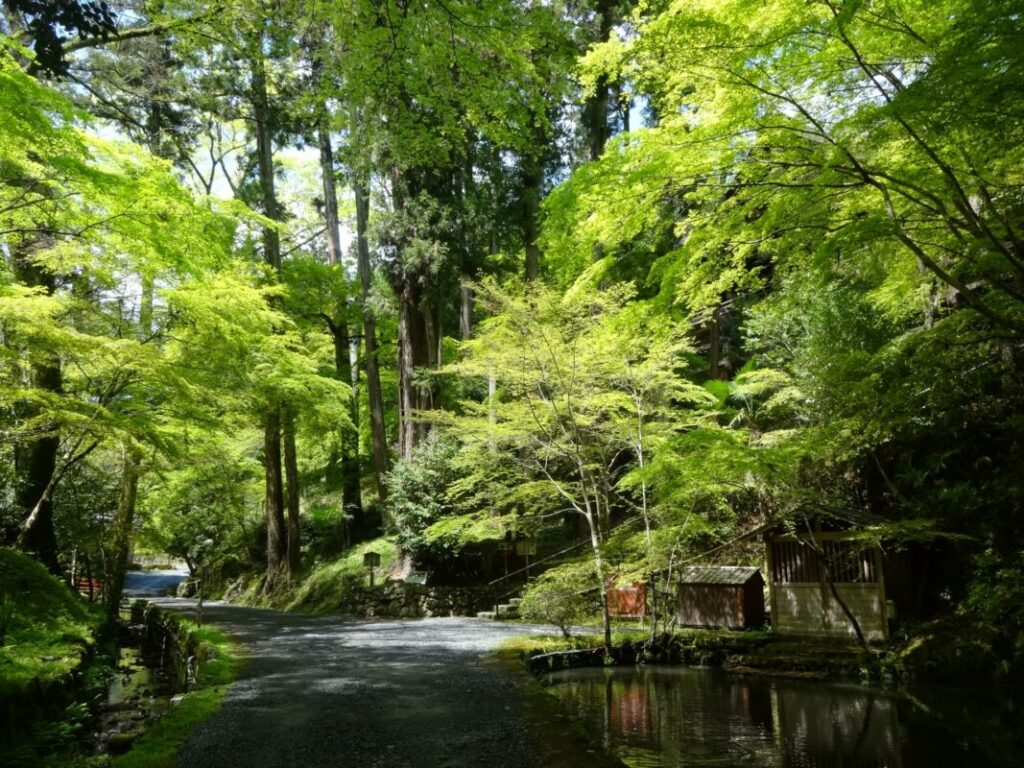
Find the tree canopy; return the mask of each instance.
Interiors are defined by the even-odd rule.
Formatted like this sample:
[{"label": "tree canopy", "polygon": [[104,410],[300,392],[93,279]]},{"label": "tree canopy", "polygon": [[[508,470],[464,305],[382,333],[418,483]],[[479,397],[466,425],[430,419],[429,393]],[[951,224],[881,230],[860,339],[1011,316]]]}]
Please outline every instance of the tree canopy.
[{"label": "tree canopy", "polygon": [[[383,533],[399,544],[405,567],[457,582],[485,582],[540,541],[532,575],[556,565],[528,600],[538,611],[576,617],[578,605],[551,605],[631,579],[666,585],[682,563],[761,561],[750,532],[824,516],[856,522],[857,536],[890,548],[921,547],[942,561],[917,618],[940,614],[984,622],[1019,596],[1022,569],[1021,346],[1024,341],[1024,179],[1020,3],[897,0],[644,0],[633,2],[205,2],[197,0],[39,3],[6,1],[0,33],[0,516],[7,541],[35,554],[56,574],[103,568],[115,586],[134,546],[172,552],[220,583],[257,573],[265,596],[293,587],[321,562]],[[1020,642],[1024,618],[1018,609],[997,630]]]}]

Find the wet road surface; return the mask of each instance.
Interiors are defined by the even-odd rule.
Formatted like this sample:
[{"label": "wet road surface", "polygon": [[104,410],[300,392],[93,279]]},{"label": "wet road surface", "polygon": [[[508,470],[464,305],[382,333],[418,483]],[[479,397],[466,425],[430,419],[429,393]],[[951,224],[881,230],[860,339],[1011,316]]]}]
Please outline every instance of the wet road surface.
[{"label": "wet road surface", "polygon": [[[536,717],[523,693],[525,681],[495,664],[489,652],[508,636],[547,632],[551,629],[465,618],[442,618],[415,620],[323,618],[208,603],[204,608],[204,619],[225,629],[241,644],[246,660],[221,709],[189,738],[178,755],[181,768],[267,767],[452,768],[483,766],[506,768],[589,765],[598,757],[583,745],[570,745],[553,758],[550,748],[535,745]],[[191,610],[187,601],[157,600],[166,607]]]}]

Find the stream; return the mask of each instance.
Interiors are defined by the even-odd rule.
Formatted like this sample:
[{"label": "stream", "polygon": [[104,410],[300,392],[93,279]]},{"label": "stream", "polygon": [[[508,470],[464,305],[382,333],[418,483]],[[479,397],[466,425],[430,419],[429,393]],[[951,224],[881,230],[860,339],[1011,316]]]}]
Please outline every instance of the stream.
[{"label": "stream", "polygon": [[999,691],[931,688],[905,694],[862,685],[735,675],[715,670],[679,666],[567,670],[546,676],[547,690],[561,701],[571,715],[602,736],[605,747],[632,768],[674,768],[682,766],[746,766],[794,768],[833,766],[868,768],[1016,767],[1024,764],[1024,702]]},{"label": "stream", "polygon": [[[145,654],[143,647],[144,628],[128,625],[125,630],[120,644],[116,666],[104,699],[99,705],[88,738],[88,751],[96,754],[124,752],[151,725],[167,713],[174,704],[177,692],[176,683],[161,667],[159,654]],[[187,574],[176,570],[131,571],[126,575],[125,596],[129,598],[157,596],[173,590]]]},{"label": "stream", "polygon": [[139,647],[130,645],[119,648],[119,659],[104,702],[99,707],[90,735],[91,751],[96,754],[124,752],[153,723],[169,711],[176,691],[172,680],[159,667],[155,659],[147,659]]}]

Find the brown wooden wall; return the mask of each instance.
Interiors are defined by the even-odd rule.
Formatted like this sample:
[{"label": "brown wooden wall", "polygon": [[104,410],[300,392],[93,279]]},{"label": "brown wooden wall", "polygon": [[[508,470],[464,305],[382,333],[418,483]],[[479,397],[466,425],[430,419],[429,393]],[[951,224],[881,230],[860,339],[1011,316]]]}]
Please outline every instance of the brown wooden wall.
[{"label": "brown wooden wall", "polygon": [[757,626],[763,623],[765,614],[763,592],[760,580],[755,580],[745,586],[686,584],[680,586],[679,592],[677,618],[680,625],[694,627],[719,627],[741,629]]},{"label": "brown wooden wall", "polygon": [[646,614],[646,586],[640,582],[636,582],[629,586],[611,587],[607,591],[607,596],[609,612],[612,617],[623,618],[644,618]]}]

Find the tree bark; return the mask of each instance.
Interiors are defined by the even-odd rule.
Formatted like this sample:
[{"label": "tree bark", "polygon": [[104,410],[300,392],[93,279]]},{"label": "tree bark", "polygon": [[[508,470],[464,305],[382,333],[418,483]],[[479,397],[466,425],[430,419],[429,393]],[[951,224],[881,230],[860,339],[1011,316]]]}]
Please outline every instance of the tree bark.
[{"label": "tree bark", "polygon": [[604,650],[607,657],[611,656],[612,647],[611,630],[611,618],[608,603],[608,597],[606,577],[601,550],[597,524],[592,512],[588,512],[583,515],[587,523],[591,542],[592,553],[602,607],[603,635]]},{"label": "tree bark", "polygon": [[543,183],[543,168],[540,158],[535,154],[541,150],[537,147],[533,151],[529,151],[523,158],[522,185],[522,229],[525,252],[525,277],[529,282],[539,278],[540,260],[540,249],[538,244],[540,203]]},{"label": "tree bark", "polygon": [[472,289],[466,280],[463,280],[460,285],[460,301],[459,324],[460,338],[464,340],[471,338],[473,329],[472,322],[472,317],[474,297]]},{"label": "tree bark", "polygon": [[[350,353],[350,339],[348,319],[348,300],[341,299],[331,329],[333,340],[336,373],[341,380],[353,386],[348,406],[353,429],[342,430],[341,441],[342,504],[345,510],[355,523],[357,528],[361,527],[363,512],[360,490],[359,441],[358,403]],[[321,115],[318,125],[318,138],[324,197],[324,214],[327,233],[329,263],[341,267],[342,254],[336,186],[335,182],[333,149],[325,115]]]},{"label": "tree bark", "polygon": [[301,567],[300,493],[300,486],[297,462],[294,419],[294,414],[286,410],[283,415],[283,427],[284,461],[286,480],[287,532],[287,577],[290,584],[299,577]]},{"label": "tree bark", "polygon": [[140,474],[140,459],[133,448],[126,447],[124,451],[124,466],[114,526],[114,539],[107,559],[106,598],[105,612],[107,633],[112,634],[116,627],[119,616],[120,605],[128,563],[132,531],[135,517],[138,485]]},{"label": "tree bark", "polygon": [[398,354],[400,409],[400,455],[407,460],[429,431],[428,426],[414,417],[415,412],[427,410],[434,407],[433,393],[430,387],[416,384],[415,379],[416,369],[433,368],[438,361],[437,344],[440,334],[435,324],[435,318],[422,308],[421,296],[411,275],[405,275],[398,292],[399,313]]},{"label": "tree bark", "polygon": [[364,364],[366,371],[373,454],[373,464],[376,484],[380,501],[386,501],[386,488],[381,480],[388,469],[388,455],[383,413],[383,401],[380,381],[375,319],[369,296],[371,288],[372,273],[370,266],[367,233],[369,214],[369,198],[367,190],[362,181],[355,179],[353,185],[356,207],[357,233],[357,258],[363,309]]},{"label": "tree bark", "polygon": [[415,301],[410,280],[406,279],[398,296],[399,309],[398,330],[398,363],[400,428],[399,435],[399,455],[404,459],[409,459],[416,441],[415,429],[412,414],[416,407],[415,396],[412,379],[415,367],[413,356],[414,341]]},{"label": "tree bark", "polygon": [[[610,136],[608,117],[609,109],[610,85],[606,75],[601,75],[596,82],[594,94],[589,97],[584,105],[583,118],[589,153],[589,160],[593,161],[601,157]],[[613,25],[614,0],[599,0],[595,7],[598,19],[598,42],[607,42],[610,38]]]},{"label": "tree bark", "polygon": [[[252,70],[252,91],[251,96],[255,128],[261,199],[264,215],[275,221],[281,221],[281,209],[276,197],[274,172],[271,115],[264,60],[262,54],[263,36],[258,34],[256,43],[257,47],[251,62]],[[276,275],[280,273],[281,265],[280,239],[277,229],[267,225],[263,230],[264,259],[266,263],[274,269]]]},{"label": "tree bark", "polygon": [[[280,406],[271,405],[264,415],[265,488],[267,531],[267,578],[263,591],[268,594],[274,587],[287,547],[283,508],[284,499],[281,466],[281,451]],[[281,209],[276,197],[273,158],[273,143],[270,107],[263,50],[263,33],[258,31],[251,41],[251,100],[255,129],[261,200],[264,214],[277,222],[281,217]],[[274,226],[264,226],[263,233],[264,259],[276,277],[280,277],[281,259],[279,234]]]},{"label": "tree bark", "polygon": [[265,412],[264,431],[265,501],[267,532],[267,576],[263,592],[268,595],[273,589],[281,569],[282,559],[287,549],[286,531],[283,510],[284,501],[283,494],[281,455],[280,412],[279,408],[270,408]]}]

